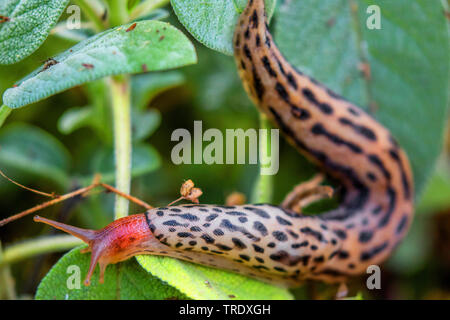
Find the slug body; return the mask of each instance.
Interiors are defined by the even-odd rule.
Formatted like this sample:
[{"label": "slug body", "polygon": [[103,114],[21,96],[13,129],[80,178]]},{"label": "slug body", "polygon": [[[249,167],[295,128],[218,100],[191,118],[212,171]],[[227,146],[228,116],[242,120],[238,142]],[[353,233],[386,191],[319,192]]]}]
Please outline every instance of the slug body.
[{"label": "slug body", "polygon": [[405,235],[412,220],[414,195],[412,174],[407,157],[387,130],[369,115],[316,81],[293,68],[283,57],[277,48],[268,30],[263,0],[250,0],[237,25],[234,40],[235,58],[244,86],[255,104],[282,130],[289,142],[330,176],[338,181],[343,189],[341,206],[337,209],[317,216],[303,216],[279,207],[265,204],[240,206],[188,205],[152,209],[141,215],[130,216],[116,221],[100,231],[84,230],[37,218],[84,239],[90,246],[92,257],[88,281],[98,261],[102,274],[107,264],[121,261],[138,254],[164,255],[200,264],[229,270],[280,285],[297,286],[307,279],[319,280],[334,283],[345,281],[348,277],[363,273],[369,265],[382,263]]}]

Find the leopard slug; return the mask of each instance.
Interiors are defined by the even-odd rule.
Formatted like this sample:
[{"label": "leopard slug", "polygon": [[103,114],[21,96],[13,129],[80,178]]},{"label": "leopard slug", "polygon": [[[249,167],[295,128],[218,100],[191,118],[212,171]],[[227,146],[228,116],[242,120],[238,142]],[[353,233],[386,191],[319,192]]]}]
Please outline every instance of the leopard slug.
[{"label": "leopard slug", "polygon": [[119,262],[139,254],[150,254],[167,256],[238,273],[280,285],[297,286],[309,279],[332,283],[343,282],[349,277],[363,273],[369,265],[382,263],[405,235],[412,221],[414,196],[412,175],[408,159],[387,129],[362,110],[289,64],[278,50],[268,29],[263,0],[250,0],[239,20],[233,41],[236,62],[245,88],[254,102],[283,132],[290,143],[342,186],[342,201],[337,209],[315,216],[305,216],[277,206],[265,204],[234,206],[204,205],[184,205],[151,209],[144,214],[129,216],[115,221],[103,229],[97,231],[80,229],[39,217],[35,219],[77,236],[90,245],[86,251],[92,251],[91,263],[86,280],[87,285],[98,262],[102,281],[106,264]]}]

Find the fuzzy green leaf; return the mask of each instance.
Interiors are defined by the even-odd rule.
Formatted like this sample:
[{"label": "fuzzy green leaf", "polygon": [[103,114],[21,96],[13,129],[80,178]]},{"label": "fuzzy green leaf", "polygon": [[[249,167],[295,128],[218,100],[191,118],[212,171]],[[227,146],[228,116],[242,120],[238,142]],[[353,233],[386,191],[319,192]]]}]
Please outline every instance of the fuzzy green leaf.
[{"label": "fuzzy green leaf", "polygon": [[132,104],[134,108],[141,109],[146,107],[156,95],[171,88],[182,85],[185,81],[183,74],[178,71],[170,71],[166,72],[160,72],[141,74],[133,76],[131,85],[132,95]]},{"label": "fuzzy green leaf", "polygon": [[[248,0],[210,0],[206,1],[200,0],[171,0],[172,6],[179,20],[190,33],[200,42],[210,48],[229,55],[233,54],[232,40],[235,28],[240,14],[244,9]],[[270,18],[272,15],[276,4],[276,0],[266,0],[266,6]]]},{"label": "fuzzy green leaf", "polygon": [[174,259],[155,256],[145,256],[137,256],[138,263],[146,270],[153,275],[164,281],[189,297],[195,299],[221,299],[225,300],[236,299],[240,300],[249,299],[247,300],[276,299],[282,300],[293,299],[288,290],[261,282],[238,274],[216,269],[206,267]]},{"label": "fuzzy green leaf", "polygon": [[95,118],[93,118],[94,112],[93,108],[89,106],[84,107],[74,107],[67,110],[64,113],[58,120],[58,129],[61,133],[65,134],[69,134],[76,130],[81,128],[85,126],[92,125]]},{"label": "fuzzy green leaf", "polygon": [[[181,293],[177,290],[165,284],[160,280],[146,273],[136,262],[134,258],[122,263],[108,266],[105,273],[105,281],[103,285],[98,282],[99,270],[98,265],[95,271],[89,288],[83,285],[83,281],[89,266],[90,254],[81,254],[79,251],[81,247],[72,250],[61,258],[52,268],[40,283],[35,298],[39,300],[147,300],[176,299],[186,299],[186,296]],[[79,268],[80,281],[74,280],[74,271],[68,267]],[[79,283],[79,289],[75,286]]]},{"label": "fuzzy green leaf", "polygon": [[49,35],[51,29],[56,23],[61,15],[69,0],[5,0],[0,2],[0,15],[5,17],[9,20],[0,23],[0,64],[12,64],[17,62],[32,54],[35,50],[39,48]]},{"label": "fuzzy green leaf", "polygon": [[157,21],[143,21],[137,22],[134,30],[130,24],[108,30],[81,42],[63,53],[53,58],[55,62],[46,68],[42,66],[28,76],[17,83],[17,87],[8,89],[3,96],[3,103],[12,108],[18,108],[45,98],[81,84],[107,76],[129,73],[138,73],[148,71],[157,71],[170,69],[192,64],[197,61],[195,49],[186,36],[177,29],[166,23]]},{"label": "fuzzy green leaf", "polygon": [[63,186],[68,180],[66,173],[70,165],[70,155],[64,146],[53,136],[39,128],[27,124],[15,123],[4,128],[0,134],[0,166],[6,166],[17,169],[21,171],[52,180]]},{"label": "fuzzy green leaf", "polygon": [[144,140],[153,134],[153,133],[158,127],[161,121],[161,116],[158,110],[154,109],[148,111],[132,110],[132,137],[133,141],[140,141]]}]

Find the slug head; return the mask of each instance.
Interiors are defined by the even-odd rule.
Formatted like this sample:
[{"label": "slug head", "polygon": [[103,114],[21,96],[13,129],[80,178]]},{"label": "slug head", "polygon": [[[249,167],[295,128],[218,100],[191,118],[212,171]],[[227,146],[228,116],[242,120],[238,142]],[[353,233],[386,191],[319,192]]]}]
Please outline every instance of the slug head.
[{"label": "slug head", "polygon": [[113,264],[127,259],[133,256],[144,253],[146,248],[157,240],[153,236],[148,227],[144,214],[138,214],[125,217],[117,220],[100,230],[95,230],[83,229],[61,223],[38,216],[34,216],[34,221],[45,223],[74,236],[80,239],[86,243],[88,247],[82,250],[81,253],[91,252],[91,259],[89,269],[84,284],[89,287],[91,278],[98,262],[100,271],[99,283],[104,283],[104,273],[108,264]]}]

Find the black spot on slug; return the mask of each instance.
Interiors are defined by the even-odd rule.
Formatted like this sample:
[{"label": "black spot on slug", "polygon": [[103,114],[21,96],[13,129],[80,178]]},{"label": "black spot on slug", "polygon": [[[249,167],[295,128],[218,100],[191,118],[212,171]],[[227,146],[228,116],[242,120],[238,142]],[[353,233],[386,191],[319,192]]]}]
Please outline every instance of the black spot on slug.
[{"label": "black spot on slug", "polygon": [[281,99],[287,102],[289,102],[289,95],[284,86],[279,82],[277,82],[275,88],[279,95]]},{"label": "black spot on slug", "polygon": [[201,237],[206,243],[211,244],[215,242],[214,238],[213,238],[210,236],[206,234],[203,234]]},{"label": "black spot on slug", "polygon": [[267,212],[263,210],[258,208],[250,207],[246,206],[248,207],[244,207],[245,210],[247,210],[251,211],[257,215],[263,218],[268,219],[270,218],[270,216]]},{"label": "black spot on slug", "polygon": [[239,239],[237,238],[232,238],[232,241],[236,247],[236,248],[240,249],[244,249],[248,247]]},{"label": "black spot on slug", "polygon": [[277,75],[275,71],[273,70],[269,60],[267,56],[264,56],[261,60],[263,64],[264,67],[268,73],[271,77],[277,77]]},{"label": "black spot on slug", "polygon": [[248,261],[250,261],[250,257],[246,255],[241,254],[241,255],[238,256],[243,260]]},{"label": "black spot on slug", "polygon": [[309,242],[308,241],[304,241],[300,243],[293,244],[290,246],[294,249],[297,249],[303,247],[305,247],[309,245]]},{"label": "black spot on slug", "polygon": [[181,238],[192,237],[194,237],[191,233],[187,232],[181,232],[177,233],[177,236]]},{"label": "black spot on slug", "polygon": [[262,253],[264,253],[264,249],[261,247],[255,244],[253,244],[253,249],[254,247],[255,252]]},{"label": "black spot on slug", "polygon": [[292,226],[292,223],[287,220],[282,218],[279,216],[276,217],[276,218],[279,224],[282,225]]},{"label": "black spot on slug", "polygon": [[369,242],[372,238],[373,236],[373,232],[371,231],[361,231],[359,235],[359,240],[361,243],[365,243]]},{"label": "black spot on slug", "polygon": [[272,234],[278,241],[283,242],[288,240],[287,235],[283,232],[279,231],[275,231]]},{"label": "black spot on slug", "polygon": [[257,221],[255,221],[253,227],[256,230],[261,233],[262,236],[266,236],[268,233],[267,229],[261,222]]},{"label": "black spot on slug", "polygon": [[341,117],[340,119],[339,117],[339,122],[344,125],[347,126],[351,127],[357,134],[359,134],[372,141],[376,141],[377,139],[376,135],[373,130],[362,125],[355,124],[354,122],[347,118]]},{"label": "black spot on slug", "polygon": [[357,153],[362,153],[362,149],[358,146],[351,142],[349,142],[343,139],[338,136],[327,131],[321,123],[316,123],[312,128],[311,132],[316,135],[322,135],[329,139],[331,142],[337,145],[343,145],[349,148],[352,152]]},{"label": "black spot on slug", "polygon": [[362,261],[366,261],[372,259],[372,258],[380,253],[388,247],[388,240],[380,245],[376,246],[369,250],[362,253],[360,259]]},{"label": "black spot on slug", "polygon": [[396,232],[397,234],[401,234],[405,228],[407,224],[408,220],[408,216],[406,213],[401,219],[397,227]]}]

